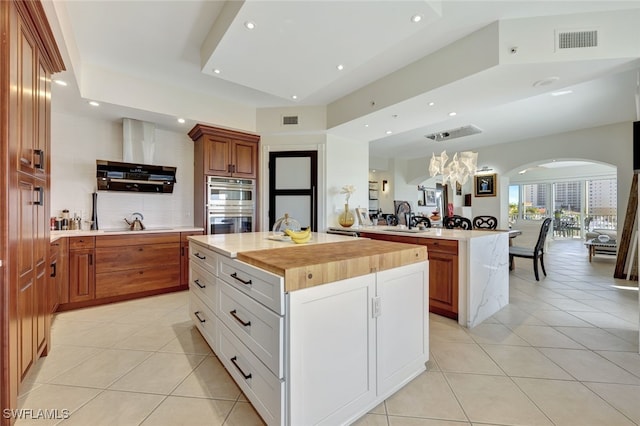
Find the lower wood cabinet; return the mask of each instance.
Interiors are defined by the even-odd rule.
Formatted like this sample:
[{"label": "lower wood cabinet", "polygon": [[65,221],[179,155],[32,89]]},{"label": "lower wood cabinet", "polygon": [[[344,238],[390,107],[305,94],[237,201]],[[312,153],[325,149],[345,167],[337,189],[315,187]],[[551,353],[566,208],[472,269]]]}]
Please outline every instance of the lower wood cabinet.
[{"label": "lower wood cabinet", "polygon": [[95,297],[95,237],[70,237],[69,242],[69,303],[93,300]]},{"label": "lower wood cabinet", "polygon": [[132,294],[178,286],[180,281],[180,233],[175,233],[99,236],[96,242],[96,298],[102,298]]}]

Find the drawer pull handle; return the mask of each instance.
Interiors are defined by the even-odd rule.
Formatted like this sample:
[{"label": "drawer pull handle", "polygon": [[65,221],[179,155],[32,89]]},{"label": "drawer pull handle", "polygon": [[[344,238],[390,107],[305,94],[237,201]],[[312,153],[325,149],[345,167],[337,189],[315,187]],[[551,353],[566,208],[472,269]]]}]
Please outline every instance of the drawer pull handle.
[{"label": "drawer pull handle", "polygon": [[242,374],[245,379],[250,379],[252,378],[252,374],[250,372],[248,375],[244,373],[244,372],[236,362],[237,358],[236,356],[235,356],[230,359],[230,360],[234,365],[238,371]]},{"label": "drawer pull handle", "polygon": [[250,280],[246,281],[238,277],[236,272],[232,273],[229,275],[236,280],[241,282],[242,283],[246,285],[251,285],[252,283],[252,281]]},{"label": "drawer pull handle", "polygon": [[197,279],[195,280],[194,281],[194,282],[199,288],[204,289],[206,288],[206,285],[204,285],[200,284],[199,280]]},{"label": "drawer pull handle", "polygon": [[200,311],[195,311],[194,314],[200,322],[201,323],[207,322],[206,321],[206,319],[202,319],[200,316]]},{"label": "drawer pull handle", "polygon": [[247,326],[251,326],[251,321],[244,321],[237,315],[237,311],[235,309],[229,312],[234,318],[235,319],[244,326],[247,327]]},{"label": "drawer pull handle", "polygon": [[198,258],[202,260],[205,260],[206,258],[206,256],[204,256],[200,255],[199,251],[198,253],[193,254]]}]

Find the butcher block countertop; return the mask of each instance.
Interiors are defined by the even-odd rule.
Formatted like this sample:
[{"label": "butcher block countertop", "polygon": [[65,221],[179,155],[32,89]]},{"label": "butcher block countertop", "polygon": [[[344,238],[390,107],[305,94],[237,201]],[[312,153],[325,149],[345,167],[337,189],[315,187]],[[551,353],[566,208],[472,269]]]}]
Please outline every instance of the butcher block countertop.
[{"label": "butcher block countertop", "polygon": [[351,241],[315,245],[251,251],[238,253],[237,258],[244,262],[268,271],[285,278],[285,291],[292,291],[394,268],[426,260],[427,256],[426,247],[408,244],[364,239],[351,240]]}]

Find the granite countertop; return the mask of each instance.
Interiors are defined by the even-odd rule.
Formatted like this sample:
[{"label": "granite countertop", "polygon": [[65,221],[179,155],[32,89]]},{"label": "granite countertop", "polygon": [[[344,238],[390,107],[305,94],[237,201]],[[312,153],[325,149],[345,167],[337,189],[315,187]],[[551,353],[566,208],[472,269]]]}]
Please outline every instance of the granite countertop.
[{"label": "granite countertop", "polygon": [[434,228],[428,228],[421,230],[414,228],[410,230],[406,228],[382,225],[378,226],[354,226],[349,228],[335,227],[328,228],[330,229],[361,232],[365,232],[410,237],[443,239],[465,241],[474,238],[487,236],[490,233],[495,233],[508,232],[504,230],[466,230],[456,229]]},{"label": "granite countertop", "polygon": [[[283,238],[281,234],[275,234],[272,232],[254,232],[252,233],[218,234],[195,236],[190,236],[189,239],[202,244],[214,251],[229,257],[235,258],[239,252],[290,247],[302,247],[311,245],[349,241],[353,241],[354,237],[321,233],[312,233],[312,237],[310,241],[304,244],[296,244],[290,240]],[[270,239],[271,238],[277,239],[282,238],[281,240]]]},{"label": "granite countertop", "polygon": [[88,230],[78,230],[50,231],[50,241],[53,242],[60,238],[69,237],[94,236],[109,235],[123,235],[135,233],[145,234],[152,233],[183,232],[200,232],[205,230],[201,227],[190,227],[186,226],[184,227],[149,227],[142,231],[132,231],[125,229]]}]

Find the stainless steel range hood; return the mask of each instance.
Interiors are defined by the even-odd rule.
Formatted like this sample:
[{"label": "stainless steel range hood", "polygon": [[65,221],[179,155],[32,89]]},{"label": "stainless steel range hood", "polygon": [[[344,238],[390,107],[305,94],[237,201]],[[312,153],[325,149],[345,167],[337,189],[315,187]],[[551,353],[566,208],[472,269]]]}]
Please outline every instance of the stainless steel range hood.
[{"label": "stainless steel range hood", "polygon": [[129,163],[101,160],[96,160],[97,190],[161,193],[172,193],[174,185],[176,182],[176,167]]}]

